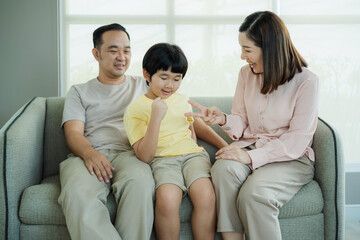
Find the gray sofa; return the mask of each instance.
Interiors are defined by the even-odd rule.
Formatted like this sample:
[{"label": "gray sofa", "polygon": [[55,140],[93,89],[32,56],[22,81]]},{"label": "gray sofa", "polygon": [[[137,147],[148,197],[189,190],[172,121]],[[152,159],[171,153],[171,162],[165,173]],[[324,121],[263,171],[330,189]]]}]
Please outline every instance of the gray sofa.
[{"label": "gray sofa", "polygon": [[[44,98],[38,97],[33,99],[16,112],[12,118],[0,129],[0,239],[37,239],[61,240],[70,239],[62,211],[57,201],[60,190],[58,171],[59,163],[66,158],[69,151],[66,145],[63,132],[60,128],[64,99],[56,97],[52,98]],[[281,208],[279,217],[283,239],[296,240],[336,239],[341,240],[344,236],[344,172],[341,147],[338,136],[330,126],[320,119],[318,125],[313,144],[316,156],[316,171],[314,180],[301,188],[291,201]],[[181,239],[192,239],[190,220],[192,208],[191,202],[185,197],[182,203],[180,211],[181,219]],[[232,97],[222,98],[194,98],[192,99],[206,106],[216,105],[226,112],[230,112]],[[109,195],[107,204],[112,220],[115,216],[115,202],[113,196]],[[201,142],[213,159],[216,149],[207,143]],[[230,139],[216,126],[216,131],[230,143]],[[218,233],[217,239],[221,239]]]}]

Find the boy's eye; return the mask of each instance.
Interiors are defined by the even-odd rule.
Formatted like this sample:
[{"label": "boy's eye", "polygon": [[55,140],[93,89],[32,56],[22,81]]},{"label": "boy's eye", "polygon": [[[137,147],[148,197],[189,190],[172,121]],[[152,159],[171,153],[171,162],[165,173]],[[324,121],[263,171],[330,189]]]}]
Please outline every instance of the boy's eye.
[{"label": "boy's eye", "polygon": [[160,78],[165,81],[166,80],[168,79],[166,78]]},{"label": "boy's eye", "polygon": [[182,79],[173,79],[177,82],[181,80]]}]

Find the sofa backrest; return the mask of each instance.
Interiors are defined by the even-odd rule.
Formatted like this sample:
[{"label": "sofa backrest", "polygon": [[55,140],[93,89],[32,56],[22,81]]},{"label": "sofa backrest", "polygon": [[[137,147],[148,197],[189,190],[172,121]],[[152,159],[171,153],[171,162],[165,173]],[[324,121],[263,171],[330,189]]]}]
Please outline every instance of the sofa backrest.
[{"label": "sofa backrest", "polygon": [[[65,97],[50,97],[46,99],[46,112],[44,138],[44,167],[43,172],[44,178],[50,176],[59,174],[59,165],[62,161],[66,159],[70,151],[66,144],[65,139],[64,132],[62,128],[61,129],[61,124]],[[208,107],[213,106],[217,106],[226,113],[230,113],[232,102],[232,97],[195,97],[191,99],[198,103]],[[217,126],[212,128],[225,139],[229,142],[232,140]]]},{"label": "sofa backrest", "polygon": [[43,170],[44,178],[50,176],[58,174],[59,170],[59,164],[68,157],[67,156],[70,152],[66,144],[63,130],[61,126],[62,117],[64,104],[64,98],[60,97],[52,97],[46,99],[46,114],[44,134],[44,168]]}]

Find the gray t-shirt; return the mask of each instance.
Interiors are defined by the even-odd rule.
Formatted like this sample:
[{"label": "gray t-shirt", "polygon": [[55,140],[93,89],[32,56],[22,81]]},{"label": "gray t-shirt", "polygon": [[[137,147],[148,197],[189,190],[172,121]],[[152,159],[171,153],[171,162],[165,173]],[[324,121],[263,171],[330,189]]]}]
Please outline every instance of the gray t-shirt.
[{"label": "gray t-shirt", "polygon": [[67,95],[65,101],[62,123],[62,127],[66,121],[73,120],[79,120],[85,123],[85,128],[84,135],[96,150],[105,149],[119,150],[122,151],[131,149],[123,124],[123,116],[128,105],[148,91],[148,87],[144,78],[132,76],[126,76],[125,82],[119,85],[104,85],[95,78],[83,84],[79,84],[72,86]]}]

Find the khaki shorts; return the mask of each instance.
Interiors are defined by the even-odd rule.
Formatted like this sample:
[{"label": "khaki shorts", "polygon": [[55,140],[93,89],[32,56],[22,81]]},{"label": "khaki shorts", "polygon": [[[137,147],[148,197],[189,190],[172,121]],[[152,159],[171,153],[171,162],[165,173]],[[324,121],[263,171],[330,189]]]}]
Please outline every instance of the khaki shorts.
[{"label": "khaki shorts", "polygon": [[163,184],[174,184],[178,186],[186,194],[191,184],[197,179],[205,177],[210,178],[210,174],[211,164],[209,156],[207,152],[200,152],[198,153],[186,154],[182,155],[167,157],[160,157],[154,158],[150,164],[155,181],[156,189]]}]

